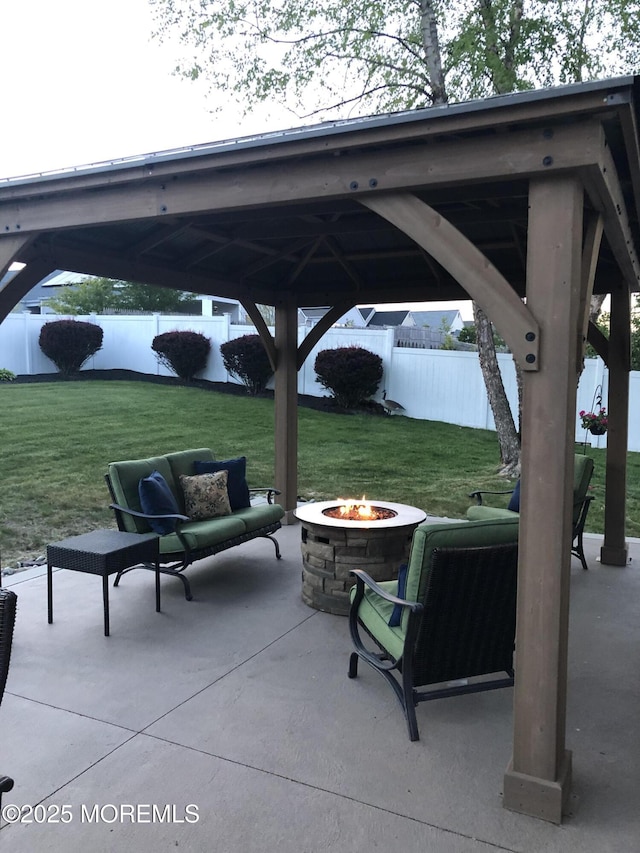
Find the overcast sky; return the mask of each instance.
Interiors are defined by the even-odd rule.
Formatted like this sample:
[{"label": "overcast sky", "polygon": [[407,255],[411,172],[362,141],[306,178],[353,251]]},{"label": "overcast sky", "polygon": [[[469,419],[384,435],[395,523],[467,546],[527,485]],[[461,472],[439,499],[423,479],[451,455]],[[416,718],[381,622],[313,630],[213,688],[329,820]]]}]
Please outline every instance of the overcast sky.
[{"label": "overcast sky", "polygon": [[243,121],[237,108],[227,105],[222,116],[210,114],[215,105],[204,85],[174,77],[171,72],[175,64],[176,51],[151,39],[152,22],[147,0],[112,0],[100,4],[85,0],[1,0],[0,5],[0,60],[3,118],[0,136],[0,178],[78,165],[295,126],[300,123],[285,111],[270,115],[265,107]]}]

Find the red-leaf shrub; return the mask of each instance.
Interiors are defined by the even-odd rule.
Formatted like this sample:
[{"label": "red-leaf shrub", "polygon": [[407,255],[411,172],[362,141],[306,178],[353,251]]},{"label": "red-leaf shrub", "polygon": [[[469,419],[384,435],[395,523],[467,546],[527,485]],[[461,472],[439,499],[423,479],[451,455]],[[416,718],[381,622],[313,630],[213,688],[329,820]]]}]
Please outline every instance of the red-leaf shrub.
[{"label": "red-leaf shrub", "polygon": [[241,336],[220,345],[220,349],[225,369],[243,383],[251,394],[257,394],[264,390],[273,372],[267,353],[258,334]]},{"label": "red-leaf shrub", "polygon": [[79,372],[84,363],[102,347],[103,337],[103,331],[101,327],[93,323],[74,320],[59,320],[46,323],[41,329],[39,337],[39,344],[42,351],[56,366],[62,375],[71,375]]},{"label": "red-leaf shrub", "polygon": [[200,333],[189,331],[179,331],[175,330],[158,335],[153,339],[152,347],[159,362],[172,371],[180,378],[186,380],[192,380],[197,373],[205,369],[211,348],[211,340]]},{"label": "red-leaf shrub", "polygon": [[383,374],[383,363],[381,357],[361,347],[352,346],[320,351],[317,355],[314,366],[319,383],[332,393],[337,405],[346,409],[354,408],[362,404],[376,393]]}]

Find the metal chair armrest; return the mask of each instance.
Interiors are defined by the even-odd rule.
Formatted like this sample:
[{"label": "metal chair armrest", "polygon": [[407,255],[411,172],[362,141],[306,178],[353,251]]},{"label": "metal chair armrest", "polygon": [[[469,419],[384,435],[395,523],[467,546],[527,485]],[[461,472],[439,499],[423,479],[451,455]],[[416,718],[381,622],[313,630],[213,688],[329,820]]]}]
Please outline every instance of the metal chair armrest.
[{"label": "metal chair armrest", "polygon": [[495,495],[503,495],[512,494],[514,490],[510,489],[505,491],[499,491],[479,490],[469,493],[468,497],[476,499],[478,505],[482,505],[482,495],[488,494]]},{"label": "metal chair armrest", "polygon": [[[350,571],[350,574],[356,577],[357,589],[353,605],[356,606],[356,600],[360,601],[364,594],[364,586],[369,587],[374,593],[390,603],[408,608],[413,612],[419,613],[424,609],[423,604],[406,600],[390,594],[376,583],[367,573],[362,570],[355,569]],[[362,588],[362,594],[358,599],[358,593]]]},{"label": "metal chair armrest", "polygon": [[274,495],[280,495],[282,492],[274,487],[257,487],[255,488],[250,488],[249,491],[250,495],[256,493],[267,493],[267,502],[272,505]]},{"label": "metal chair armrest", "polygon": [[189,521],[189,517],[178,513],[162,514],[149,514],[138,511],[135,511],[126,507],[113,503],[108,506],[117,512],[122,512],[132,516],[147,519],[175,519],[183,521]]}]

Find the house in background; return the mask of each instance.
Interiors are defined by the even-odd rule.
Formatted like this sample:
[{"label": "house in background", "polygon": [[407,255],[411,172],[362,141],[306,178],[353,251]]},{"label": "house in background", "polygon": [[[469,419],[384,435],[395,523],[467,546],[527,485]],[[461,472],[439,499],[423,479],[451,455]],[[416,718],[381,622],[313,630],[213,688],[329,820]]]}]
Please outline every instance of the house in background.
[{"label": "house in background", "polygon": [[[367,320],[375,309],[361,309],[354,306],[342,316],[333,326],[340,327],[363,328],[368,325]],[[315,326],[318,322],[330,309],[327,307],[306,307],[298,309],[298,322],[299,326],[304,326],[308,328]]]},{"label": "house in background", "polygon": [[15,311],[35,314],[56,313],[44,303],[49,299],[57,295],[62,287],[73,286],[87,277],[86,275],[56,270],[44,278],[27,293],[14,309]]},{"label": "house in background", "polygon": [[418,310],[409,309],[405,310],[385,311],[374,311],[367,324],[368,326],[387,327],[405,327],[421,329],[428,329],[449,332],[455,335],[464,327],[464,321],[458,309],[442,310]]},{"label": "house in background", "polygon": [[464,321],[458,309],[445,310],[411,311],[410,316],[417,328],[428,328],[448,331],[455,335],[465,326]]}]

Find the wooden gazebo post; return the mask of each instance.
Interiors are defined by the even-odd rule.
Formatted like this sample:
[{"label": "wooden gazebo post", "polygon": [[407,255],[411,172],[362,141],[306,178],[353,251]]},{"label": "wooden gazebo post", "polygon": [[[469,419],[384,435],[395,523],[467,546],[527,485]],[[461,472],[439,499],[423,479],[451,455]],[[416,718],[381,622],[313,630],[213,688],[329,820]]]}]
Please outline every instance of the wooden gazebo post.
[{"label": "wooden gazebo post", "polygon": [[297,460],[298,438],[297,395],[297,305],[292,297],[275,306],[275,342],[276,358],[275,381],[275,485],[281,492],[278,500],[286,511],[285,519],[289,522],[293,520],[292,513],[297,504]]},{"label": "wooden gazebo post", "polygon": [[626,475],[628,436],[629,380],[630,360],[630,297],[628,285],[622,281],[622,286],[611,293],[611,317],[608,353],[609,381],[608,404],[608,416],[609,424],[607,440],[604,543],[601,549],[601,560],[604,564],[624,566],[627,562],[628,551],[625,535],[626,501]]},{"label": "wooden gazebo post", "polygon": [[524,373],[521,500],[513,756],[504,778],[504,805],[514,810],[559,823],[571,784],[571,753],[565,749],[565,732],[572,492],[576,388],[578,311],[580,306],[583,191],[578,179],[556,175],[530,181],[527,269],[527,305],[540,326],[539,371]]}]

